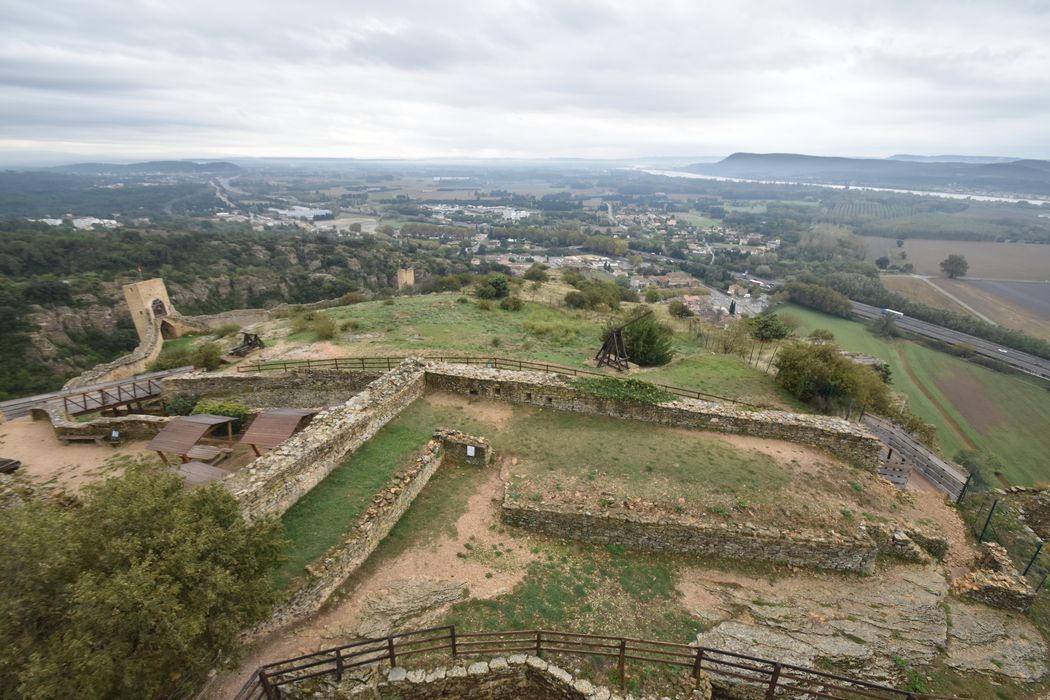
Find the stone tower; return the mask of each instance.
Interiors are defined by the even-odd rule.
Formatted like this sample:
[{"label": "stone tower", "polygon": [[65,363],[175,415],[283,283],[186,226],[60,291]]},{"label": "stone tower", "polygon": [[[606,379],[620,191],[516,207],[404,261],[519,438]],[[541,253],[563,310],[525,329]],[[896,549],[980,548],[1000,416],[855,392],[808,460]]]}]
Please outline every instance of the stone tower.
[{"label": "stone tower", "polygon": [[414,268],[399,268],[397,272],[397,287],[399,290],[407,287],[411,287],[415,285]]},{"label": "stone tower", "polygon": [[[124,296],[140,340],[145,340],[154,319],[178,315],[171,303],[163,279],[155,278],[123,286]],[[167,338],[177,337],[177,332],[175,324],[162,324],[162,334]]]}]

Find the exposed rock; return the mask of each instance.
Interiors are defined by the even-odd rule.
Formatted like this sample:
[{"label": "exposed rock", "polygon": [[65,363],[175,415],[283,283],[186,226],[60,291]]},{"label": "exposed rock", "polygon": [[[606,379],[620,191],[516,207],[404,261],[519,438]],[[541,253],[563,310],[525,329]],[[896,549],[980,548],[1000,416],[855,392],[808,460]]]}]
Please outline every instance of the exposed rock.
[{"label": "exposed rock", "polygon": [[1048,648],[1037,629],[1022,615],[1005,613],[980,605],[955,601],[950,604],[952,625],[949,629],[947,665],[962,672],[976,672],[1001,674],[1020,681],[1035,681],[1044,678],[1050,670],[1047,665]]},{"label": "exposed rock", "polygon": [[464,583],[444,581],[433,579],[402,580],[393,586],[375,591],[364,600],[361,616],[356,633],[362,637],[383,637],[400,630],[408,623],[430,611],[466,598],[466,587]]}]

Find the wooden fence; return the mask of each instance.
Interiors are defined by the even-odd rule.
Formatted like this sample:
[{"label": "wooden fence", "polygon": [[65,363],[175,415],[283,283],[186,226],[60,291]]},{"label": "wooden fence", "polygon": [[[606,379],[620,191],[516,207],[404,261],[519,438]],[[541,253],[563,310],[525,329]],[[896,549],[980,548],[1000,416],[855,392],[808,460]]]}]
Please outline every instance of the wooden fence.
[{"label": "wooden fence", "polygon": [[[293,360],[280,360],[245,364],[237,368],[239,372],[284,371],[299,369],[329,369],[367,371],[389,371],[408,358],[393,356],[385,357],[351,357]],[[618,377],[597,371],[548,363],[509,358],[484,356],[431,356],[423,355],[422,360],[479,366],[502,370],[537,371],[575,376],[590,376],[611,379],[620,379]],[[677,396],[695,399],[716,401],[751,408],[760,409],[766,407],[748,403],[732,398],[684,388],[648,382],[654,386]]]},{"label": "wooden fence", "polygon": [[816,697],[840,700],[863,698],[894,700],[928,700],[944,697],[916,693],[813,669],[723,650],[661,641],[544,630],[496,632],[458,632],[454,626],[442,626],[361,641],[262,666],[255,671],[237,695],[235,700],[280,700],[282,687],[306,679],[328,677],[338,682],[355,669],[379,665],[397,666],[405,659],[424,654],[448,653],[454,658],[519,654],[562,655],[615,659],[620,688],[625,689],[629,662],[683,669],[697,679],[702,671],[714,678],[746,683],[765,691],[766,700],[778,697]]}]

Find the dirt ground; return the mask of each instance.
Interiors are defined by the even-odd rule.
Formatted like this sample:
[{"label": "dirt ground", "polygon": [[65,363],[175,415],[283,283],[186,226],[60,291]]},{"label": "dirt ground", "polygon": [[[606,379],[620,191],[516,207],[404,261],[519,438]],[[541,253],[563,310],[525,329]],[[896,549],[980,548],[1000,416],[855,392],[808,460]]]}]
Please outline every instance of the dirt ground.
[{"label": "dirt ground", "polygon": [[[526,565],[534,557],[527,548],[494,532],[488,527],[497,519],[495,499],[502,495],[504,474],[495,471],[468,500],[466,510],[456,522],[457,537],[443,536],[432,544],[412,547],[374,571],[341,600],[301,623],[278,631],[255,643],[238,670],[218,676],[208,687],[202,697],[216,700],[233,696],[257,666],[275,660],[310,653],[356,637],[367,601],[408,581],[426,579],[465,584],[471,598],[492,598],[510,590],[524,577]],[[508,552],[496,566],[459,556],[469,541],[475,549],[489,548],[498,543]],[[439,608],[422,615],[410,627],[420,627],[443,611]]]},{"label": "dirt ground", "polygon": [[146,441],[129,441],[116,448],[92,443],[72,443],[64,446],[48,421],[33,421],[29,416],[0,424],[0,456],[18,460],[23,463],[20,472],[38,483],[55,485],[71,491],[77,491],[85,485],[103,476],[117,472],[122,458],[155,457],[155,453],[145,449]]}]

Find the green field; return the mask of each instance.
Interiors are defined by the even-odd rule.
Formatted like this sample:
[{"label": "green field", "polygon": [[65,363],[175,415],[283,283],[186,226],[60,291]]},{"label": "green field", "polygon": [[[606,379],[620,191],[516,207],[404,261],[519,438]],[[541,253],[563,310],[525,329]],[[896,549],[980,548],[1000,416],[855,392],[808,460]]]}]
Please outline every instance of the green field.
[{"label": "green field", "polygon": [[960,450],[977,448],[998,458],[1003,464],[1003,475],[1009,484],[1026,485],[1050,481],[1050,466],[1045,459],[1050,447],[1050,395],[1045,384],[1034,378],[999,373],[910,341],[884,339],[871,334],[863,324],[823,314],[793,305],[786,305],[777,312],[791,314],[802,322],[797,332],[803,336],[814,328],[825,328],[835,333],[835,341],[845,349],[870,354],[888,362],[892,370],[893,388],[907,396],[913,411],[937,428],[937,445],[946,456],[953,456]]},{"label": "green field", "polygon": [[[519,312],[501,310],[496,301],[489,310],[480,309],[475,298],[453,293],[397,297],[391,304],[375,301],[327,310],[338,326],[345,327],[332,342],[351,356],[373,356],[422,354],[487,355],[543,361],[575,367],[593,369],[601,328],[615,314],[575,311],[531,301]],[[770,376],[736,357],[713,354],[700,348],[688,333],[681,329],[673,341],[677,359],[665,367],[636,370],[637,377],[760,404],[799,408],[799,404],[775,385]],[[284,319],[276,330],[291,343],[310,344],[315,335],[309,330],[289,335],[293,321]],[[665,306],[656,306],[657,317],[684,330],[684,323],[669,320]]]}]

